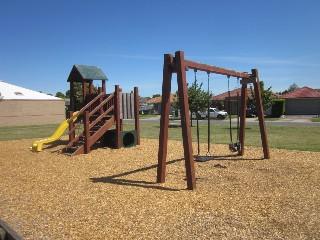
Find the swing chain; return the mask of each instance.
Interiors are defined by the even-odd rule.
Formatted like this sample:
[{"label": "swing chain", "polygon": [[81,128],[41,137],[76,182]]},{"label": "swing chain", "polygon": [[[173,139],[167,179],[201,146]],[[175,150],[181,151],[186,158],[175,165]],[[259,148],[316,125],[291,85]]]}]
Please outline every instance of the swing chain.
[{"label": "swing chain", "polygon": [[230,136],[230,140],[229,149],[231,152],[235,152],[239,151],[237,149],[237,143],[233,143],[232,135],[232,131],[231,114],[232,108],[231,104],[231,100],[230,85],[230,77],[229,75],[227,76],[228,80],[228,96],[229,100],[228,98],[229,116],[229,124]]}]

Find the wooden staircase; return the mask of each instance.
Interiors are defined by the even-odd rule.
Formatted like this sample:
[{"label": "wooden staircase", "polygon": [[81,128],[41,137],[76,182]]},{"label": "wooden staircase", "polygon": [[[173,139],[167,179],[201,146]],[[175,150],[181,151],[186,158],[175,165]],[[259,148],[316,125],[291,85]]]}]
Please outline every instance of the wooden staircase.
[{"label": "wooden staircase", "polygon": [[[119,95],[114,93],[107,95],[103,93],[100,93],[90,97],[94,98],[86,104],[77,114],[73,115],[71,111],[70,115],[71,117],[68,122],[69,124],[69,142],[65,147],[63,151],[66,155],[73,156],[80,154],[86,154],[90,152],[91,148],[95,143],[99,141],[106,132],[109,129],[116,123],[116,119],[119,118],[118,113],[120,111],[116,111],[118,102],[117,97]],[[79,129],[79,123],[74,123],[73,118],[83,119],[83,123],[84,129],[80,134],[76,136],[76,129]]]}]

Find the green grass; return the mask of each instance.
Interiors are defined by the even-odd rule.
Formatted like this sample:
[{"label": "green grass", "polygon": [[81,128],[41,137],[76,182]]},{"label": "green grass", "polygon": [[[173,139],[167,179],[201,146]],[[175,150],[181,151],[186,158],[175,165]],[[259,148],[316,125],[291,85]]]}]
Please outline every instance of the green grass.
[{"label": "green grass", "polygon": [[5,127],[0,127],[0,141],[13,140],[25,139],[36,138],[43,138],[51,136],[55,131],[58,128],[59,124],[52,124],[50,125],[42,125],[22,126],[17,126],[11,127],[13,126]]},{"label": "green grass", "polygon": [[[272,148],[320,152],[319,142],[320,128],[317,126],[307,126],[303,127],[299,126],[267,126],[267,133],[269,145]],[[25,139],[36,138],[40,139],[51,136],[55,131],[59,125],[22,126],[14,127],[0,127],[0,141]],[[230,141],[228,125],[211,125],[211,143],[216,144],[229,144]],[[248,146],[261,146],[261,142],[259,126],[246,126],[245,145]],[[160,130],[159,123],[140,123],[141,133],[141,137],[144,138],[158,139]],[[175,140],[182,141],[182,133],[180,125],[171,125],[169,128],[169,140]],[[200,125],[200,142],[207,142],[207,125]],[[134,129],[134,123],[126,122],[124,126],[125,131]],[[196,134],[196,127],[192,127],[192,139],[195,143],[197,141]],[[236,141],[237,133],[236,128],[232,128],[233,140]]]},{"label": "green grass", "polygon": [[314,122],[320,122],[320,117],[316,117],[318,118],[312,118],[311,121]]},{"label": "green grass", "polygon": [[[270,148],[286,149],[291,150],[312,151],[317,152],[320,152],[319,143],[320,127],[308,126],[303,127],[299,126],[267,126],[267,135]],[[211,125],[211,129],[210,133],[211,137],[211,143],[216,144],[230,144],[229,128],[228,125]],[[246,126],[245,145],[248,146],[262,146],[261,141],[259,126]],[[141,137],[144,138],[158,139],[160,129],[159,124],[149,123],[141,123]],[[182,141],[182,131],[180,125],[171,125],[169,128],[169,140],[175,140]],[[207,125],[200,125],[200,142],[207,143]],[[196,134],[196,127],[192,127],[192,139],[195,143],[197,141]],[[236,127],[232,129],[233,137],[233,141],[236,141],[237,135]],[[126,123],[125,130],[133,129],[134,125],[130,123]]]},{"label": "green grass", "polygon": [[[265,117],[265,121],[276,121],[280,120],[280,118],[270,117]],[[258,119],[257,120],[258,122]]]},{"label": "green grass", "polygon": [[157,116],[159,115],[151,114],[140,114],[139,117],[141,119],[145,119],[152,118]]}]

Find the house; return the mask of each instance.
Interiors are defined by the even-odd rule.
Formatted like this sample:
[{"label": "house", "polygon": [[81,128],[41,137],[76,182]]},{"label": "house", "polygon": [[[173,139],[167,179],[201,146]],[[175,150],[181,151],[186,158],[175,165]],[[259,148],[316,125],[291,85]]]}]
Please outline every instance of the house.
[{"label": "house", "polygon": [[[154,112],[158,114],[162,113],[161,112],[161,105],[162,97],[160,96],[158,97],[156,97],[149,100],[148,101],[148,102],[146,103],[154,105],[153,106]],[[170,97],[170,104],[171,102],[170,113],[171,113],[175,111],[174,104],[174,103],[177,99],[178,98],[176,94],[171,94]]]},{"label": "house", "polygon": [[24,88],[7,83],[3,81],[0,81],[0,104],[1,108],[0,115],[0,126],[42,125],[43,124],[58,124],[66,119],[65,114],[65,100],[52,96]]},{"label": "house", "polygon": [[[214,96],[211,99],[212,103],[211,105],[221,110],[226,110],[230,115],[229,110],[229,94],[228,92],[224,92],[224,93]],[[241,94],[241,88],[238,88],[231,91],[230,92],[231,113],[232,114],[237,114],[237,103],[239,107],[240,109],[240,104],[241,98],[240,100]],[[252,96],[251,93],[250,88],[247,88],[247,95],[251,100]],[[239,103],[238,100],[238,95],[239,97]]]},{"label": "house", "polygon": [[[219,108],[221,110],[226,110],[230,115],[229,110],[229,95],[228,91],[223,93],[212,97],[212,106],[215,107]],[[241,88],[237,88],[231,91],[230,92],[231,114],[235,115],[236,113],[237,115],[237,108],[240,108],[241,104]],[[252,99],[251,89],[247,87],[247,98]],[[277,98],[280,96],[277,94],[272,93],[271,99],[272,98]],[[269,109],[265,111],[266,116],[271,114],[271,109]]]},{"label": "house", "polygon": [[319,115],[320,113],[320,91],[307,87],[303,87],[293,91],[285,94],[279,97],[285,99],[285,114],[288,115]]}]

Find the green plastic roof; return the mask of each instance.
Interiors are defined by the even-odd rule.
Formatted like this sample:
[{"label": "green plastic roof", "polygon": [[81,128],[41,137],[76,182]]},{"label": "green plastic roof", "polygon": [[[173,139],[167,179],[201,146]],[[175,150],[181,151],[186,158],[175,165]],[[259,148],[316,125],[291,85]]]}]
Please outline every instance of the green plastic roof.
[{"label": "green plastic roof", "polygon": [[107,76],[106,76],[100,68],[95,66],[75,65],[74,65],[70,73],[67,81],[70,82],[83,82],[89,80],[108,80]]}]

